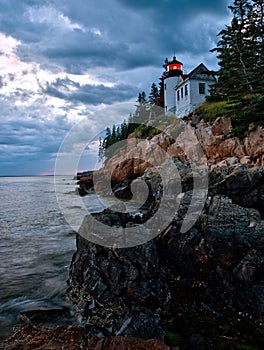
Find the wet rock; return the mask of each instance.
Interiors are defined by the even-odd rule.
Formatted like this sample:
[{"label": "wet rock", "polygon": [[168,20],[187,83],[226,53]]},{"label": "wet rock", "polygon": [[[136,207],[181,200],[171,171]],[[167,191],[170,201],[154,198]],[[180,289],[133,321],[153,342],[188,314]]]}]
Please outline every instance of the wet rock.
[{"label": "wet rock", "polygon": [[229,251],[234,249],[234,247],[244,249],[264,249],[264,242],[263,231],[264,227],[259,212],[253,209],[249,209],[243,208],[235,204],[233,204],[231,199],[225,196],[218,195],[213,197],[208,214],[205,219],[205,225],[204,234],[205,238],[211,245],[215,249],[223,249],[223,252],[218,251],[219,258],[221,259],[221,254],[225,258]]},{"label": "wet rock", "polygon": [[235,278],[240,281],[246,284],[252,283],[254,276],[259,275],[263,272],[264,264],[264,253],[258,251],[254,249],[250,250],[234,269],[233,272]]},{"label": "wet rock", "polygon": [[[111,227],[111,234],[118,236],[126,225],[138,224],[138,233],[146,234],[143,224],[154,212],[158,219],[156,224],[157,237],[146,244],[127,249],[106,248],[90,243],[78,235],[77,250],[72,262],[69,283],[68,295],[90,336],[126,335],[147,338],[161,337],[163,332],[161,328],[159,310],[173,303],[169,297],[173,292],[176,281],[184,283],[186,290],[201,289],[189,298],[185,306],[180,303],[183,314],[187,310],[206,309],[209,313],[221,317],[223,309],[251,314],[255,318],[264,319],[263,266],[264,236],[263,205],[263,167],[250,167],[239,164],[216,168],[209,173],[209,193],[205,202],[197,197],[193,206],[193,216],[200,206],[203,212],[186,232],[180,232],[193,197],[193,174],[187,163],[176,158],[174,162],[178,171],[177,177],[166,179],[165,186],[169,193],[163,211],[159,211],[159,204],[164,194],[163,184],[158,169],[149,169],[134,183],[139,186],[144,182],[148,187],[150,195],[147,202],[142,207],[137,214],[108,212],[97,214],[99,219]],[[161,222],[167,219],[167,210],[172,204],[174,208],[174,214],[163,232],[157,232]],[[92,230],[89,222],[84,221],[85,231]]]},{"label": "wet rock", "polygon": [[130,200],[132,198],[132,194],[130,185],[130,181],[124,181],[117,185],[116,185],[114,190],[113,191],[114,195],[118,198],[121,199],[125,199]]},{"label": "wet rock", "polygon": [[93,192],[94,190],[93,176],[93,172],[90,173],[85,176],[80,177],[79,181],[76,183],[79,185],[78,190],[78,192],[80,196],[84,196],[88,194]]},{"label": "wet rock", "polygon": [[264,167],[256,167],[250,168],[241,166],[231,171],[225,169],[219,177],[217,182],[216,180],[210,181],[211,185],[209,189],[211,194],[222,194],[227,196],[232,199],[233,202],[238,204],[244,207],[257,209],[261,214],[264,218]]},{"label": "wet rock", "polygon": [[160,325],[160,320],[157,310],[167,299],[166,286],[161,280],[157,269],[159,264],[157,248],[154,241],[131,248],[121,249],[108,248],[91,243],[78,235],[77,244],[77,252],[72,261],[69,281],[68,298],[73,302],[77,314],[85,325],[89,336],[102,335],[106,336],[115,335],[124,335],[143,338],[162,338],[163,332]]}]

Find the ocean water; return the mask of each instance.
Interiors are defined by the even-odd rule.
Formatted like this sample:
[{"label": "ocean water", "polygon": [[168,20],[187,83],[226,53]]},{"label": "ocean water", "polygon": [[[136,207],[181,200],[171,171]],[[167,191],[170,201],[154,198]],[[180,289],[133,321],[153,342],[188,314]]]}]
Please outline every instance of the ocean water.
[{"label": "ocean water", "polygon": [[[53,177],[44,176],[42,177],[0,177],[0,299],[0,339],[8,336],[17,322],[21,311],[45,308],[53,308],[68,306],[64,296],[66,291],[69,268],[72,256],[75,250],[75,243],[76,233],[66,220],[59,207],[55,191]],[[75,205],[77,196],[75,192],[76,182],[72,177],[61,177],[56,180],[56,188],[61,198],[65,198],[66,206],[71,214],[71,208],[74,208],[73,215],[78,211]],[[91,211],[101,211],[100,205],[95,200],[95,195],[84,196],[85,206]]]}]

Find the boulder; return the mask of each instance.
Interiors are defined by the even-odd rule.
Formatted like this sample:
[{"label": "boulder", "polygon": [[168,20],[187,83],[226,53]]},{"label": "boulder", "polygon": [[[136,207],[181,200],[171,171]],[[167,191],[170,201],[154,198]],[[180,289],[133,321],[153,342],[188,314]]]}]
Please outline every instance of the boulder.
[{"label": "boulder", "polygon": [[252,162],[250,156],[245,156],[240,159],[240,163],[243,165],[250,165]]},{"label": "boulder", "polygon": [[262,157],[264,153],[264,130],[262,127],[258,127],[255,131],[251,131],[244,141],[246,154],[252,159],[256,159]]},{"label": "boulder", "polygon": [[[264,167],[254,167],[250,168],[241,166],[229,171],[224,170],[223,174],[227,174],[222,177],[222,181],[219,177],[219,181],[213,184],[212,181],[209,188],[211,194],[222,194],[226,195],[232,199],[234,203],[236,203],[244,207],[255,208],[261,213],[262,217],[264,217]],[[213,175],[211,172],[211,179]]]},{"label": "boulder", "polygon": [[216,119],[213,123],[211,129],[212,129],[212,133],[216,136],[222,135],[226,135],[225,136],[229,134],[232,128],[231,118],[229,117],[224,117],[220,116],[216,118]]}]

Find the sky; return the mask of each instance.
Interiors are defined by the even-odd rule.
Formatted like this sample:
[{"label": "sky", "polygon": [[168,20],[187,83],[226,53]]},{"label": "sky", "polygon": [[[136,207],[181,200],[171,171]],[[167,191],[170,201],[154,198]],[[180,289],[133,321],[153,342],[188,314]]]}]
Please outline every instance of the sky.
[{"label": "sky", "polygon": [[[151,83],[158,83],[163,70],[162,66],[165,58],[171,59],[175,51],[176,57],[183,63],[186,74],[202,62],[210,69],[217,69],[217,58],[209,51],[216,46],[218,33],[224,26],[229,24],[231,16],[228,6],[231,0],[60,0],[0,0],[0,176],[21,175],[39,175],[52,174],[59,150],[64,141],[72,130],[84,130],[89,146],[85,148],[87,164],[83,163],[80,170],[92,168],[97,154],[97,137],[106,127],[123,121],[128,115],[129,111],[121,105],[129,102],[133,108],[139,92],[145,91],[148,97]],[[116,113],[107,113],[110,109]]]}]

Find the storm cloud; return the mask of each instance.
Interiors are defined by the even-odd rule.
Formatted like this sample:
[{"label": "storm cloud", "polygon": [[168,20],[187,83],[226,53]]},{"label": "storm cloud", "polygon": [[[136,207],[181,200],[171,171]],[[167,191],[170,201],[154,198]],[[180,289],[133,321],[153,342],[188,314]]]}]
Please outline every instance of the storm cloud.
[{"label": "storm cloud", "polygon": [[[175,52],[178,59],[183,62],[185,71],[189,71],[203,61],[210,69],[217,69],[216,57],[209,51],[216,45],[218,32],[230,21],[229,0],[144,0],[103,0],[99,2],[95,0],[23,0],[0,0],[0,97],[1,101],[0,122],[0,145],[1,175],[24,174],[36,174],[52,171],[56,154],[63,139],[72,126],[85,118],[92,118],[92,113],[105,106],[128,101],[135,101],[139,92],[144,90],[148,95],[151,82],[158,82],[163,69],[162,67],[165,57],[171,58]],[[108,120],[106,116],[104,122],[100,122],[96,131],[96,121],[93,120],[93,132],[100,132],[103,124],[107,124]],[[118,123],[128,116],[116,116]]]}]

